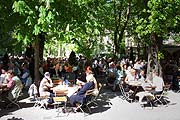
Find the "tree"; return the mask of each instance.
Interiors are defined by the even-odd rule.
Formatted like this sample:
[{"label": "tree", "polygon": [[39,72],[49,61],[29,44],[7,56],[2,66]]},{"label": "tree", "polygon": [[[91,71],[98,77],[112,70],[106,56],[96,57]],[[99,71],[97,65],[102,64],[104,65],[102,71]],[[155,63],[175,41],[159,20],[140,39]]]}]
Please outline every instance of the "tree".
[{"label": "tree", "polygon": [[[17,18],[20,17],[16,14],[13,14],[13,8],[12,10],[13,1],[9,0],[5,1],[4,0],[0,0],[0,29],[0,44],[1,42],[0,46],[1,50],[2,53],[9,52],[13,53],[17,52],[17,53],[22,51],[23,45],[23,44],[18,42],[14,39],[12,38],[13,34],[13,30],[15,26],[16,22],[17,24]],[[20,47],[21,45],[22,47]]]},{"label": "tree", "polygon": [[[87,9],[87,5],[90,5],[91,0],[76,0],[72,1],[64,0],[37,0],[31,1],[23,0],[19,0],[14,2],[13,7],[14,14],[18,14],[19,17],[18,22],[15,29],[14,30],[14,34],[15,38],[19,41],[21,41],[25,44],[32,43],[33,46],[35,50],[34,52],[35,66],[35,81],[39,80],[38,70],[39,68],[39,60],[42,60],[43,53],[44,43],[47,39],[45,39],[50,37],[48,36],[56,37],[56,39],[59,39],[63,41],[70,42],[71,42],[72,38],[76,38],[78,33],[82,32],[81,34],[85,33],[85,36],[81,36],[77,38],[85,38],[82,40],[86,40],[94,35],[87,37],[93,29],[89,29],[89,28],[93,28],[92,24],[95,23],[93,18],[90,13],[93,11]],[[93,23],[91,24],[88,23]]]},{"label": "tree", "polygon": [[151,76],[152,70],[157,70],[161,72],[159,73],[163,72],[161,70],[160,60],[159,62],[158,54],[161,50],[162,43],[163,37],[164,35],[169,33],[169,28],[173,29],[177,29],[175,28],[178,27],[180,18],[179,14],[180,8],[179,9],[180,1],[178,0],[144,0],[140,2],[144,2],[144,6],[139,14],[137,18],[137,23],[136,32],[137,32],[142,36],[149,36],[148,47],[148,74],[151,79]]},{"label": "tree", "polygon": [[25,44],[32,43],[33,46],[35,51],[34,50],[35,68],[34,70],[35,74],[35,81],[38,81],[39,79],[39,60],[42,60],[43,52],[42,53],[46,35],[50,32],[53,32],[57,30],[56,22],[55,17],[57,14],[55,8],[51,7],[51,3],[53,6],[54,2],[53,0],[40,0],[29,1],[23,0],[19,0],[14,2],[12,7],[14,12],[14,14],[18,14],[19,17],[17,19],[18,22],[14,30],[14,34],[15,38],[19,41],[21,41]]}]

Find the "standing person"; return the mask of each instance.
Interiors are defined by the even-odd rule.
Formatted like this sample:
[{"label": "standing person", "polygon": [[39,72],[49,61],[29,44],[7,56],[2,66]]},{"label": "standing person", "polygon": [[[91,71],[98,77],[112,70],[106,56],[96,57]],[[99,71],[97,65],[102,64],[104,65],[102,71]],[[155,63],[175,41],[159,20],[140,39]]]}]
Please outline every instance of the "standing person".
[{"label": "standing person", "polygon": [[30,72],[28,68],[28,65],[27,64],[23,64],[22,67],[22,75],[21,77],[22,83],[26,86],[28,82],[30,86],[31,83],[29,83],[28,79],[29,81],[28,77],[30,77]]},{"label": "standing person", "polygon": [[109,63],[109,67],[106,72],[107,76],[106,78],[107,82],[107,85],[109,85],[113,84],[115,80],[116,70],[116,66],[114,62],[110,62],[112,63]]},{"label": "standing person", "polygon": [[122,70],[120,65],[118,65],[116,66],[117,70],[115,76],[116,77],[114,83],[113,82],[113,86],[112,90],[115,91],[117,86],[118,85],[122,83],[120,82],[122,82],[125,75],[124,74],[123,70]]}]

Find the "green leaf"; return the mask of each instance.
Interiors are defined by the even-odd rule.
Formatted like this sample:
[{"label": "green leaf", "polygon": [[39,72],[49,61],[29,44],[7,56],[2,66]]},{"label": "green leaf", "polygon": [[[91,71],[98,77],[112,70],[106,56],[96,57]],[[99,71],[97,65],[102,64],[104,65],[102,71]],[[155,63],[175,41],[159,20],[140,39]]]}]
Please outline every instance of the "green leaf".
[{"label": "green leaf", "polygon": [[34,27],[33,34],[38,35],[40,32],[40,27],[36,24]]},{"label": "green leaf", "polygon": [[15,1],[12,7],[14,12],[18,12],[20,15],[24,15],[26,11],[25,8],[26,10],[26,3],[23,1],[17,1],[19,2]]},{"label": "green leaf", "polygon": [[52,23],[54,20],[54,16],[51,11],[49,11],[47,16],[46,19],[48,23]]}]

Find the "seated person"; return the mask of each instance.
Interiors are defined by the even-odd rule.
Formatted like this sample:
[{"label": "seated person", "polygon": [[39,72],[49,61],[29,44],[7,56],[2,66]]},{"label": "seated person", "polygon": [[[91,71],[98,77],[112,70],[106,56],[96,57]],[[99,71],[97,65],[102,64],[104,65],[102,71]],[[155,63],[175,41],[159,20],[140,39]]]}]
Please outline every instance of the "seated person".
[{"label": "seated person", "polygon": [[154,88],[154,91],[151,92],[155,95],[158,94],[161,94],[163,92],[164,82],[162,77],[160,77],[158,72],[157,71],[153,71],[153,77],[152,84],[153,82],[152,88]]},{"label": "seated person", "polygon": [[163,91],[164,82],[162,78],[163,77],[160,77],[158,72],[154,71],[153,72],[153,77],[152,82],[148,80],[146,80],[142,83],[142,87],[144,90],[144,92],[137,93],[136,96],[139,96],[139,101],[142,101],[143,97],[146,96],[150,96],[152,101],[153,100],[155,99],[154,95],[161,94]]},{"label": "seated person", "polygon": [[97,82],[92,72],[92,70],[90,64],[86,63],[85,66],[86,79],[86,83],[81,81],[81,83],[79,80],[79,82],[81,85],[81,87],[77,93],[71,96],[70,96],[69,100],[71,105],[74,106],[78,106],[78,104],[80,104],[84,103],[85,97],[85,93],[86,95],[87,90],[98,89],[97,84]]},{"label": "seated person", "polygon": [[50,96],[51,92],[50,88],[54,87],[53,86],[53,83],[51,77],[50,79],[50,74],[51,73],[47,72],[44,74],[44,78],[41,80],[39,88],[39,92],[40,96]]},{"label": "seated person", "polygon": [[153,76],[152,83],[151,81],[146,79],[146,81],[145,79],[143,83],[142,81],[142,86],[145,91],[149,91],[155,95],[157,94],[161,94],[163,91],[164,83],[163,78],[159,76],[159,73],[154,70],[153,73],[152,78]]},{"label": "seated person", "polygon": [[145,69],[140,69],[139,77],[138,81],[142,83],[145,81],[143,80],[147,80],[146,79]]},{"label": "seated person", "polygon": [[70,96],[69,100],[71,105],[74,106],[76,106],[77,108],[78,104],[83,104],[85,99],[85,95],[87,90],[91,90],[94,89],[94,83],[93,82],[89,82],[85,84],[84,84],[80,90],[75,94],[71,96]]},{"label": "seated person", "polygon": [[95,88],[93,89],[98,89],[96,78],[95,78],[93,73],[92,70],[92,69],[88,62],[87,62],[84,68],[85,70],[85,76],[84,76],[86,80],[87,81],[77,80],[76,84],[80,85],[81,86],[82,86],[89,82],[94,82]]},{"label": "seated person", "polygon": [[4,86],[4,92],[2,93],[4,96],[5,97],[1,97],[5,100],[5,102],[9,103],[9,100],[7,99],[11,99],[12,100],[16,98],[20,93],[22,91],[23,85],[19,77],[15,76],[14,71],[12,70],[8,70],[7,75],[7,82],[8,82],[7,84],[3,84]]},{"label": "seated person", "polygon": [[140,91],[135,95],[139,97],[139,102],[141,103],[144,97],[148,97],[150,100],[154,100],[155,99],[153,94],[151,92],[153,88],[151,87],[153,86],[152,82],[146,79],[144,80],[143,80],[141,85],[143,89],[143,91]]},{"label": "seated person", "polygon": [[53,83],[51,77],[50,79],[50,74],[51,73],[47,72],[44,74],[44,78],[41,80],[39,88],[39,92],[40,96],[47,97],[49,97],[49,100],[47,101],[48,103],[46,104],[50,103],[49,104],[53,103],[53,101],[52,97],[54,97],[54,95],[52,91],[51,90],[52,86],[53,88]]},{"label": "seated person", "polygon": [[130,84],[128,83],[134,82],[138,80],[137,76],[137,72],[133,67],[130,72],[131,73],[127,75],[125,79],[125,83]]},{"label": "seated person", "polygon": [[27,64],[23,64],[22,67],[22,73],[21,80],[24,85],[28,84],[26,83],[28,80],[29,75],[30,77],[30,72],[28,68],[28,65]]},{"label": "seated person", "polygon": [[0,76],[1,80],[0,78],[1,82],[2,83],[7,83],[7,79],[6,81],[7,75],[7,71],[6,67],[2,67],[4,68],[1,68],[1,75]]},{"label": "seated person", "polygon": [[133,68],[131,68],[130,72],[131,73],[126,75],[128,76],[126,76],[124,81],[125,85],[125,91],[137,92],[136,88],[137,89],[136,83],[138,82],[138,78],[137,71]]}]

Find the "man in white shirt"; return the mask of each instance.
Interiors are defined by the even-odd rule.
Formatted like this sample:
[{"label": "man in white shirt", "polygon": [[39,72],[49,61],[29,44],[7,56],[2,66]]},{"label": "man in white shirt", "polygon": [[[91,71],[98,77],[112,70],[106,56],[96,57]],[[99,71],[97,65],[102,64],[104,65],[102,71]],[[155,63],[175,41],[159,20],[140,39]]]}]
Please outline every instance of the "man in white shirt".
[{"label": "man in white shirt", "polygon": [[152,80],[154,91],[153,93],[156,94],[161,94],[163,90],[164,84],[163,78],[158,75],[160,74],[156,71],[154,71],[153,74],[153,80]]}]

